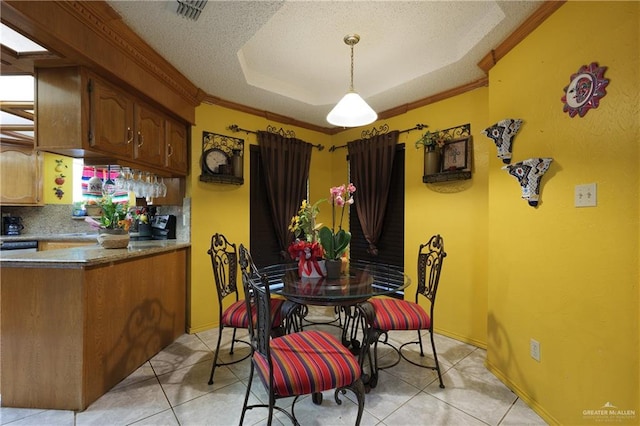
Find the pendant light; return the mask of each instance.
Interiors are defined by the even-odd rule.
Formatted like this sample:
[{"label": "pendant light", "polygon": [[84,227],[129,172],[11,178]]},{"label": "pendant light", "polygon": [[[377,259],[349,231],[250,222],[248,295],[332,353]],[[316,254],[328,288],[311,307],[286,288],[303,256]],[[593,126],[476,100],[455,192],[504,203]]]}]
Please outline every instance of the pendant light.
[{"label": "pendant light", "polygon": [[355,127],[367,125],[373,122],[377,119],[377,113],[365,102],[363,98],[354,91],[353,82],[354,58],[353,50],[355,45],[359,42],[360,36],[356,34],[352,34],[344,37],[344,42],[351,47],[351,63],[350,86],[349,91],[327,115],[327,121],[332,125],[344,127]]}]

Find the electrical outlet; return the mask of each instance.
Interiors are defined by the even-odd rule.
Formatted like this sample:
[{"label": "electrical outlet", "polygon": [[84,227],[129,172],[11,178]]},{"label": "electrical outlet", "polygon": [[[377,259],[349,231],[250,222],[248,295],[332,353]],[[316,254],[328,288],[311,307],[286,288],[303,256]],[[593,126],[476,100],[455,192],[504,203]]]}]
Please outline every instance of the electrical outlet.
[{"label": "electrical outlet", "polygon": [[597,204],[597,188],[596,183],[591,183],[589,184],[575,185],[575,207],[595,207]]},{"label": "electrical outlet", "polygon": [[540,362],[540,343],[534,339],[530,339],[530,354],[533,359],[539,362]]}]

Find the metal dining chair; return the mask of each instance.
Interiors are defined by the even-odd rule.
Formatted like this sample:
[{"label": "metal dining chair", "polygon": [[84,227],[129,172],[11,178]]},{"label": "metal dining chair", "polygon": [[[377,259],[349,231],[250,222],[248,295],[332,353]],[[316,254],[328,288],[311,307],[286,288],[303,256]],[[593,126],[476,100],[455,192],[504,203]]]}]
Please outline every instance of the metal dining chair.
[{"label": "metal dining chair", "polygon": [[[236,245],[229,242],[223,234],[216,233],[212,236],[210,247],[207,252],[211,258],[214,280],[216,286],[219,309],[219,333],[210,376],[208,384],[212,385],[216,367],[234,364],[249,358],[251,352],[241,358],[226,362],[219,362],[219,355],[222,337],[224,328],[232,328],[233,332],[229,354],[234,354],[234,344],[238,342],[250,345],[249,342],[236,338],[237,329],[249,329],[249,317],[245,301],[239,297],[237,282],[238,272],[238,261]],[[271,310],[274,315],[274,327],[280,327],[282,322],[280,312],[283,300],[273,299]]]},{"label": "metal dining chair", "polygon": [[[444,388],[441,371],[437,355],[433,331],[435,303],[443,261],[446,256],[443,239],[440,235],[433,235],[426,244],[421,244],[418,253],[417,277],[418,281],[414,303],[410,301],[390,298],[373,298],[369,300],[374,312],[372,323],[373,363],[373,388],[378,376],[378,370],[395,366],[403,358],[407,361],[417,366],[431,369],[437,372],[440,388]],[[403,354],[402,350],[406,345],[418,344],[420,349],[420,356],[424,358],[421,331],[425,330],[429,332],[435,365],[427,365],[416,363]],[[417,330],[418,340],[404,343],[398,349],[388,342],[388,332],[398,330]],[[400,355],[395,363],[382,367],[378,366],[378,343],[382,343],[391,347]],[[429,314],[419,303],[419,296],[426,298],[430,305]],[[383,335],[384,339],[380,340]]]},{"label": "metal dining chair", "polygon": [[[267,425],[272,425],[274,409],[284,413],[296,425],[300,425],[294,414],[295,405],[301,395],[312,394],[313,403],[322,404],[322,391],[335,389],[334,398],[337,404],[343,403],[337,394],[350,389],[357,396],[358,410],[355,424],[359,425],[363,414],[365,399],[365,388],[361,378],[361,369],[357,358],[330,333],[313,330],[301,331],[272,338],[270,331],[271,311],[272,306],[269,281],[266,275],[261,275],[251,260],[251,255],[241,243],[240,248],[240,263],[245,294],[251,294],[251,298],[246,298],[247,310],[257,310],[256,315],[250,318],[249,332],[252,348],[252,363],[240,421],[242,426],[247,410],[260,407],[269,409]],[[248,405],[255,371],[268,392],[268,404],[260,404]],[[291,412],[276,405],[276,399],[295,396],[291,406]]]}]

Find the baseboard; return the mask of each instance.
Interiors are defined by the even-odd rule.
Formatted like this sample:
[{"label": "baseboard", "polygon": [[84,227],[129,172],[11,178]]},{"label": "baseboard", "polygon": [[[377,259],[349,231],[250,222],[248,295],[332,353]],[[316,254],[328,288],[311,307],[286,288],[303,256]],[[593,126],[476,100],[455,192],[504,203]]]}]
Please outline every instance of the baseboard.
[{"label": "baseboard", "polygon": [[501,381],[533,410],[549,424],[561,424],[561,422],[556,419],[539,404],[526,392],[521,388],[506,377],[502,373],[498,368],[485,359],[485,367],[495,376]]}]

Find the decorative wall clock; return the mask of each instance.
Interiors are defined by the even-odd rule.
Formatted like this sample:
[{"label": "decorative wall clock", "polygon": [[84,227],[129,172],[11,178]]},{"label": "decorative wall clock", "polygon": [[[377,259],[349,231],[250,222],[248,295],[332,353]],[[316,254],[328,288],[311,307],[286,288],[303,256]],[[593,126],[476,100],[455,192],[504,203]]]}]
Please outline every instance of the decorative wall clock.
[{"label": "decorative wall clock", "polygon": [[203,131],[203,137],[200,181],[206,182],[238,184],[239,185],[243,183],[243,162],[244,140],[224,135]]},{"label": "decorative wall clock", "polygon": [[583,65],[576,73],[571,76],[569,85],[564,88],[565,94],[561,99],[564,104],[563,111],[568,113],[572,118],[577,114],[582,117],[592,108],[596,109],[599,105],[599,100],[607,94],[605,89],[610,80],[604,78],[603,75],[607,67],[599,67],[595,61],[589,65]]}]

